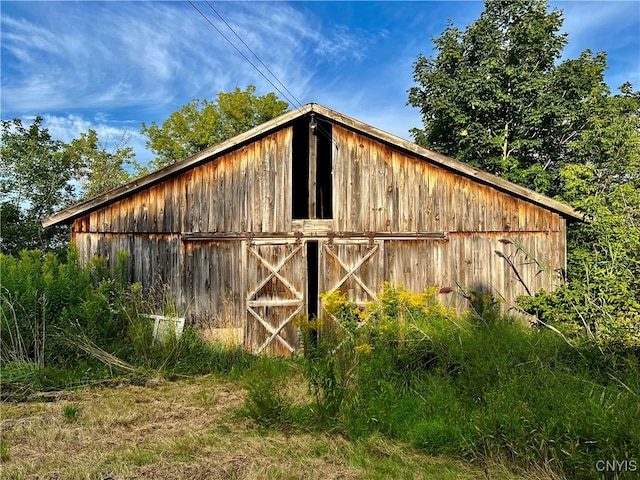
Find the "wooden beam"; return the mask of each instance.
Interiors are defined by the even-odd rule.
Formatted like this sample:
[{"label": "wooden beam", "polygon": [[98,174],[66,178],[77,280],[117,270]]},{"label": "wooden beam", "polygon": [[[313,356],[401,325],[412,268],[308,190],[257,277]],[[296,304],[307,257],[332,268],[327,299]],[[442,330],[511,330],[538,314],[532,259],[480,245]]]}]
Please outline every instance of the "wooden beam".
[{"label": "wooden beam", "polygon": [[224,241],[262,239],[308,239],[329,238],[352,239],[370,239],[374,240],[378,239],[397,240],[448,240],[448,232],[345,232],[318,231],[314,232],[183,232],[182,237],[183,241]]},{"label": "wooden beam", "polygon": [[[308,141],[309,146],[308,153],[308,219],[316,219],[316,207],[317,171],[317,138],[315,130],[316,126],[309,124]],[[315,118],[313,120],[315,123]]]},{"label": "wooden beam", "polygon": [[[284,345],[291,353],[294,353],[295,348],[279,335],[279,329],[275,329],[267,322],[256,312],[248,305],[247,310],[265,329],[269,333],[273,336],[271,337],[274,338]],[[263,345],[260,349],[264,349]]]},{"label": "wooden beam", "polygon": [[285,345],[290,351],[292,353],[294,353],[294,349],[279,335],[285,327],[287,327],[293,318],[302,311],[303,306],[299,305],[297,309],[287,317],[283,323],[278,328],[274,330],[271,336],[262,343],[257,352],[259,354],[276,338],[281,339]]},{"label": "wooden beam", "polygon": [[258,260],[261,263],[271,272],[267,277],[263,279],[257,287],[255,287],[253,291],[246,296],[250,299],[257,294],[260,290],[265,285],[274,277],[278,278],[285,286],[298,300],[302,301],[303,297],[302,293],[298,292],[296,288],[287,280],[278,272],[305,246],[301,244],[290,253],[275,267],[268,262],[257,252],[249,246],[247,247],[248,251],[254,255]]},{"label": "wooden beam", "polygon": [[326,244],[324,247],[326,252],[335,259],[342,268],[347,272],[340,281],[335,284],[330,290],[331,291],[338,289],[350,278],[353,278],[370,296],[374,300],[378,299],[376,295],[359,277],[356,273],[358,269],[378,251],[378,245],[376,245],[370,250],[351,268],[344,263],[337,255],[333,253],[329,247]]}]

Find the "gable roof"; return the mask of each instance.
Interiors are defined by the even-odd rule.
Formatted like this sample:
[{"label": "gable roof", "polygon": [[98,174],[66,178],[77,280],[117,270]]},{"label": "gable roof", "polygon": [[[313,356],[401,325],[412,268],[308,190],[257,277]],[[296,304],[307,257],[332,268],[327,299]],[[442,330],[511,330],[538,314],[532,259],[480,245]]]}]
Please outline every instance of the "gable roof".
[{"label": "gable roof", "polygon": [[413,155],[420,159],[454,172],[512,195],[526,200],[557,213],[570,220],[583,220],[583,215],[568,205],[478,169],[447,156],[435,152],[320,105],[312,103],[286,113],[237,136],[206,149],[171,165],[130,182],[122,186],[67,208],[42,220],[43,227],[72,222],[76,219],[104,206],[124,198],[228,152],[240,145],[279,129],[299,118],[313,113],[331,122],[359,132],[385,144]]}]

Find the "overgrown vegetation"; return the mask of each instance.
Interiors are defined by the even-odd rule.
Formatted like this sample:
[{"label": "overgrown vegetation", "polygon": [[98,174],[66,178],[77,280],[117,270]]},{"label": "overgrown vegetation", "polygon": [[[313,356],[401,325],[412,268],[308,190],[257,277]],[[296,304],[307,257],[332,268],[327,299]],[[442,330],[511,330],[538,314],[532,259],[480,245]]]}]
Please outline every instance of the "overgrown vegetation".
[{"label": "overgrown vegetation", "polygon": [[65,263],[52,254],[43,255],[38,251],[23,251],[18,258],[0,254],[0,269],[2,273],[0,325],[1,398],[24,398],[35,392],[59,389],[88,382],[128,375],[141,380],[155,375],[172,376],[227,371],[246,368],[253,360],[240,349],[206,344],[194,327],[187,326],[179,341],[175,336],[159,341],[153,337],[153,322],[146,314],[177,314],[171,298],[161,286],[144,293],[140,284],[128,284],[127,258],[124,254],[113,268],[107,268],[105,260],[94,258],[85,269],[79,265],[77,252],[71,248]]},{"label": "overgrown vegetation", "polygon": [[[462,317],[438,303],[435,288],[418,294],[389,283],[383,285],[376,302],[358,306],[339,291],[323,294],[323,318],[297,318],[304,340],[304,358],[289,360],[251,357],[239,348],[205,343],[195,329],[187,326],[179,339],[174,336],[161,343],[153,338],[152,323],[145,313],[177,313],[167,292],[160,289],[143,292],[140,285],[126,283],[126,256],[112,269],[96,258],[85,269],[79,266],[76,252],[71,250],[65,263],[53,256],[24,251],[19,258],[0,256],[3,277],[0,362],[3,400],[32,398],[35,393],[112,380],[140,382],[159,377],[170,379],[197,374],[238,372],[247,394],[242,413],[264,426],[290,432],[331,432],[357,443],[379,438],[407,443],[426,454],[454,456],[482,464],[507,466],[516,476],[542,471],[544,476],[562,478],[601,478],[595,462],[636,461],[640,453],[640,362],[637,350],[624,343],[612,343],[606,349],[601,342],[585,341],[582,332],[525,326],[521,319],[504,316],[493,298],[469,292],[470,312]],[[66,423],[83,423],[86,409],[73,402],[57,413]],[[10,459],[10,442],[4,441],[2,457]],[[202,394],[202,402],[211,403],[210,395]]]},{"label": "overgrown vegetation", "polygon": [[637,461],[640,455],[640,368],[638,355],[631,349],[604,354],[597,347],[545,328],[531,328],[519,319],[501,315],[492,298],[473,298],[476,308],[463,318],[439,305],[432,290],[417,295],[395,285],[384,284],[378,300],[362,308],[337,291],[323,296],[325,319],[298,320],[306,335],[304,370],[314,400],[305,413],[293,400],[274,396],[281,376],[270,376],[270,383],[254,384],[247,397],[253,417],[267,425],[277,424],[321,427],[340,432],[353,440],[379,435],[408,442],[429,454],[455,455],[481,462],[499,462],[520,473],[542,468],[548,477],[589,479],[603,476],[596,468],[596,461]]}]

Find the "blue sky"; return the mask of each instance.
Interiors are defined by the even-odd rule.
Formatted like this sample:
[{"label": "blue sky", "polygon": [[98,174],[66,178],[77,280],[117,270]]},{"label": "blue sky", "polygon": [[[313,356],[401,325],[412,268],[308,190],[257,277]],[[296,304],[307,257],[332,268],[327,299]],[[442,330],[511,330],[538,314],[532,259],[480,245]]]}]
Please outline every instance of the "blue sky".
[{"label": "blue sky", "polygon": [[[139,134],[141,122],[163,122],[168,115],[193,99],[214,99],[218,92],[255,85],[259,95],[275,90],[185,1],[31,2],[1,1],[1,118],[21,117],[25,122],[40,114],[53,137],[67,142],[93,127],[102,139],[113,145],[126,131],[141,163],[154,156],[144,148],[145,138]],[[482,1],[338,2],[224,2],[211,3],[302,104],[316,102],[409,140],[408,129],[421,126],[418,111],[406,105],[408,89],[413,86],[412,65],[418,54],[432,55],[432,37],[441,34],[449,18],[461,29],[478,18],[483,8]],[[609,68],[605,78],[613,90],[627,80],[640,90],[640,1],[551,1],[551,6],[564,10],[564,30],[570,37],[563,58],[576,58],[582,50],[607,51]],[[242,48],[239,42],[205,3],[195,2],[204,14]]]}]

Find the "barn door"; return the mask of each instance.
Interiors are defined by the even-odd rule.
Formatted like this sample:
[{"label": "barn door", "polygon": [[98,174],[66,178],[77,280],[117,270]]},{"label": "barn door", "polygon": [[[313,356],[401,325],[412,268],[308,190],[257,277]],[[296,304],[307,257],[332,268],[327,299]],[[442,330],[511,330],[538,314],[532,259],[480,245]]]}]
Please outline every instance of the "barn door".
[{"label": "barn door", "polygon": [[382,280],[383,266],[383,240],[375,240],[335,239],[322,243],[320,258],[320,293],[329,291],[338,290],[348,293],[358,305],[363,305],[367,302],[377,298],[376,293]]},{"label": "barn door", "polygon": [[305,304],[307,281],[305,241],[285,239],[279,240],[265,239],[251,242],[244,242],[244,268],[247,278],[245,349],[253,353],[262,353],[273,355],[291,356],[296,351],[297,330],[291,322],[297,315],[305,313]]}]

